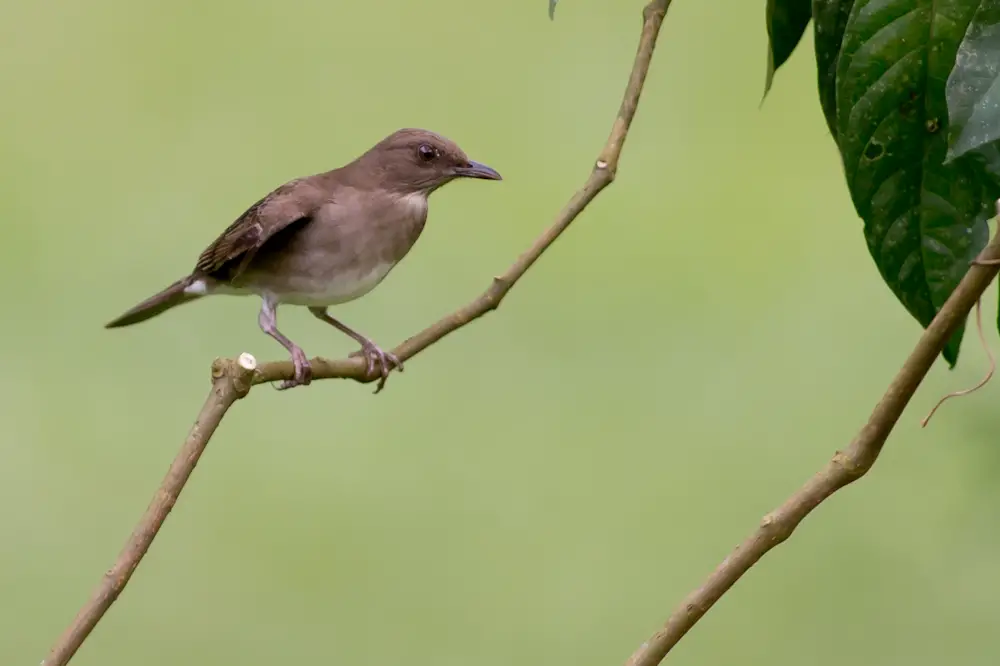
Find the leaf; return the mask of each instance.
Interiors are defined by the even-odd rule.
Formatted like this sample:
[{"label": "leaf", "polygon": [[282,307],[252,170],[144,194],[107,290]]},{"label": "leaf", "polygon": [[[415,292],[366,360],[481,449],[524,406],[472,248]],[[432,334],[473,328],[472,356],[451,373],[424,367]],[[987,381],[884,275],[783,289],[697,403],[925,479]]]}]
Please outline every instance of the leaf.
[{"label": "leaf", "polygon": [[812,0],[812,10],[814,33],[814,43],[817,66],[819,95],[822,109],[829,129],[835,140],[837,140],[836,115],[836,78],[837,64],[849,15],[855,0]]},{"label": "leaf", "polygon": [[769,38],[767,72],[764,95],[770,90],[775,72],[788,60],[803,35],[811,17],[811,0],[767,0],[766,9],[766,24]]},{"label": "leaf", "polygon": [[554,15],[556,7],[558,0],[549,0],[548,7],[548,12],[550,20],[554,20]]},{"label": "leaf", "polygon": [[[949,118],[944,86],[955,60],[955,55],[977,6],[967,0],[856,0],[850,13],[837,66],[836,83],[837,137],[855,210],[863,220],[868,249],[885,281],[910,313],[926,328],[962,277],[970,261],[986,243],[988,232],[986,221],[992,214],[993,181],[973,160],[957,160],[945,165]],[[965,326],[956,331],[943,353],[950,365],[955,366]]]},{"label": "leaf", "polygon": [[955,66],[947,80],[946,91],[949,114],[949,149],[947,159],[951,160],[1000,139],[1000,0],[982,0],[966,32],[957,52]]}]

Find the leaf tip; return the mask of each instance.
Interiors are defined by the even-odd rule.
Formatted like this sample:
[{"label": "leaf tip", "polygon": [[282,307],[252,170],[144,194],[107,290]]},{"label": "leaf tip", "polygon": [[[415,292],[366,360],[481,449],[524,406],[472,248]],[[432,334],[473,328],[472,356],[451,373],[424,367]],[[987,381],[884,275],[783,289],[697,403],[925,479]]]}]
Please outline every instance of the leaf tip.
[{"label": "leaf tip", "polygon": [[769,92],[771,88],[771,83],[772,83],[769,79],[765,84],[764,90],[758,105],[758,110],[760,110],[763,106]]},{"label": "leaf tip", "polygon": [[948,370],[954,370],[957,364],[960,346],[964,331],[959,329],[953,335],[944,348],[941,353],[948,365]]},{"label": "leaf tip", "polygon": [[550,20],[554,20],[554,16],[557,3],[558,5],[558,0],[549,0],[548,5],[548,15]]},{"label": "leaf tip", "polygon": [[768,47],[767,60],[767,66],[764,90],[758,108],[761,108],[769,92],[772,87],[775,73],[773,54],[772,50]]}]

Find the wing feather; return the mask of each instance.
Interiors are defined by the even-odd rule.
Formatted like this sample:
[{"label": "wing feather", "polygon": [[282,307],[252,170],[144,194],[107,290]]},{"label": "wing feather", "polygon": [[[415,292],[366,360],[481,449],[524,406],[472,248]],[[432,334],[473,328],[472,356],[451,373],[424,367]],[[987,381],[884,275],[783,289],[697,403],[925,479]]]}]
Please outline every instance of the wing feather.
[{"label": "wing feather", "polygon": [[321,200],[321,193],[303,178],[282,185],[255,203],[222,232],[219,237],[202,252],[197,261],[194,271],[228,281],[233,279],[244,270],[258,250],[275,234],[293,224],[304,221],[310,217]]}]

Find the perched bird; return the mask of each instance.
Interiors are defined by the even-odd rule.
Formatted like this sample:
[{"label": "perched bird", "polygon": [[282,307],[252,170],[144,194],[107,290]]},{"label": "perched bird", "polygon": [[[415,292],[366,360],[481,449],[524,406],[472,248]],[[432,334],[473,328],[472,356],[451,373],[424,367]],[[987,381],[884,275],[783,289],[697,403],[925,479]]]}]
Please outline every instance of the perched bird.
[{"label": "perched bird", "polygon": [[257,295],[263,300],[258,320],[260,328],[288,350],[294,364],[294,378],[280,383],[280,390],[310,383],[312,371],[304,351],[278,330],[276,312],[280,304],[306,306],[315,317],[335,327],[359,343],[371,375],[377,366],[381,377],[375,392],[381,391],[392,368],[404,369],[398,358],[328,314],[327,307],[357,299],[375,288],[411,249],[426,224],[429,194],[458,177],[501,180],[500,174],[486,165],[470,160],[457,144],[435,133],[419,129],[404,129],[394,132],[352,162],[334,170],[293,180],[279,187],[250,207],[201,253],[191,274],[177,281],[105,325],[110,329],[142,322],[180,304],[216,294]]}]

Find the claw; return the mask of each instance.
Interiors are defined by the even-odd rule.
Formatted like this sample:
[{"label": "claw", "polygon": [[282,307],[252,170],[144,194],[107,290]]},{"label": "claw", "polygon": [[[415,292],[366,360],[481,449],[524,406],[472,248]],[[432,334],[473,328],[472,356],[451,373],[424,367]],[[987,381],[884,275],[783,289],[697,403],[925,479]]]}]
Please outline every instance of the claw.
[{"label": "claw", "polygon": [[394,354],[390,352],[386,352],[372,342],[372,344],[364,345],[361,350],[351,353],[350,356],[354,357],[364,355],[366,359],[366,375],[370,376],[376,373],[376,361],[379,367],[378,371],[380,378],[373,394],[377,394],[384,388],[390,372],[394,368],[401,372],[404,370],[401,360]]},{"label": "claw", "polygon": [[295,348],[292,353],[292,358],[295,370],[293,378],[282,382],[273,386],[277,390],[287,390],[301,385],[306,386],[310,384],[312,379],[312,367],[304,353],[300,348]]},{"label": "claw", "polygon": [[394,354],[385,352],[369,339],[328,315],[325,307],[310,307],[310,311],[314,316],[336,328],[361,344],[363,349],[352,353],[348,356],[355,357],[364,355],[366,363],[365,379],[371,378],[376,372],[375,363],[378,362],[380,378],[374,393],[379,393],[384,387],[390,371],[395,367],[402,373],[403,365],[399,358]]},{"label": "claw", "polygon": [[366,349],[362,349],[351,353],[347,356],[352,357],[359,357],[364,356],[366,363],[365,375],[371,375],[375,372],[373,355],[367,353]]}]

